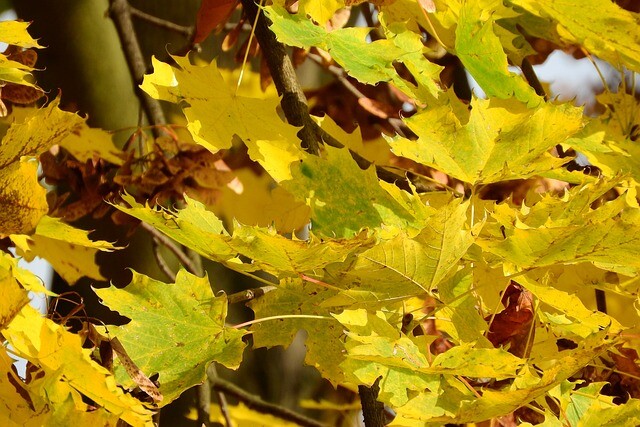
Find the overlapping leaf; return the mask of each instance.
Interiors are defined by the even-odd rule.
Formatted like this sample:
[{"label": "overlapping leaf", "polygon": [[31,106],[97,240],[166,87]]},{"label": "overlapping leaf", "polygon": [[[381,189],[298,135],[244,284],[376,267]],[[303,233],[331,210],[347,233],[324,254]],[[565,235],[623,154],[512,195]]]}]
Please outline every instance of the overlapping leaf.
[{"label": "overlapping leaf", "polygon": [[622,65],[634,71],[640,71],[640,35],[637,30],[639,20],[638,15],[623,9],[615,3],[590,0],[577,3],[570,0],[508,0],[511,4],[522,7],[533,15],[547,20],[551,19],[557,26],[556,30],[563,41],[582,45],[593,54],[615,65]]},{"label": "overlapping leaf", "polygon": [[123,420],[134,426],[152,426],[151,412],[143,406],[141,402],[119,389],[112,374],[90,358],[90,350],[82,348],[80,336],[69,332],[63,327],[44,317],[28,304],[13,319],[1,333],[11,345],[15,354],[26,359],[43,370],[45,374],[55,378],[61,375],[67,384],[108,411],[117,415]]},{"label": "overlapping leaf", "polygon": [[[325,242],[312,236],[309,241],[293,240],[277,234],[270,229],[237,225],[233,235],[229,235],[224,228],[222,222],[211,212],[206,210],[202,204],[186,197],[186,208],[176,211],[171,211],[151,208],[137,203],[133,197],[124,194],[123,199],[132,207],[128,208],[119,206],[118,209],[152,225],[168,236],[210,259],[224,263],[230,268],[241,271],[253,271],[262,269],[278,276],[289,276],[320,269],[329,264],[343,261],[352,253],[363,250],[372,245],[374,240],[364,232],[354,236],[350,239],[332,239]],[[244,263],[239,258],[240,254],[252,260]]]},{"label": "overlapping leaf", "polygon": [[[187,105],[183,110],[189,122],[188,128],[195,141],[214,153],[222,149],[231,148],[234,137],[240,137],[249,149],[249,154],[253,159],[262,164],[276,181],[289,178],[289,164],[302,158],[303,154],[296,134],[298,129],[283,122],[276,111],[280,101],[277,97],[253,98],[238,95],[224,80],[215,63],[204,66],[192,66],[187,58],[173,57],[180,67],[175,69],[154,59],[155,73],[146,76],[141,87],[150,95],[159,99],[175,102],[185,101]],[[272,160],[267,164],[263,164],[266,158]],[[279,161],[277,165],[273,164],[276,157]]]},{"label": "overlapping leaf", "polygon": [[[373,84],[390,81],[409,96],[422,101],[435,98],[440,90],[437,83],[441,67],[425,59],[423,54],[425,49],[418,34],[408,30],[406,26],[399,23],[390,26],[388,38],[368,43],[366,39],[370,28],[351,27],[328,32],[323,28],[317,26],[300,15],[291,15],[283,7],[265,7],[265,12],[273,24],[270,28],[275,32],[279,40],[288,45],[306,48],[313,46],[327,50],[335,61],[343,67],[350,75],[363,83]],[[406,64],[416,81],[417,87],[400,77],[393,66],[394,62],[400,62]]]},{"label": "overlapping leaf", "polygon": [[508,66],[507,56],[503,49],[503,44],[493,30],[494,23],[490,11],[479,2],[464,2],[460,11],[456,30],[455,51],[465,67],[478,83],[489,97],[495,96],[502,99],[508,99],[513,97],[531,106],[537,106],[542,102],[542,98],[536,94],[532,87],[521,77],[509,71]]},{"label": "overlapping leaf", "polygon": [[[336,289],[297,279],[286,279],[280,283],[276,289],[255,300],[251,301],[249,305],[254,312],[256,319],[262,319],[273,316],[277,318],[253,325],[251,329],[255,347],[272,347],[282,345],[288,346],[299,331],[306,331],[305,345],[307,350],[305,357],[305,361],[308,365],[316,367],[323,376],[334,384],[344,383],[344,374],[339,364],[344,360],[344,347],[340,338],[343,333],[343,329],[337,321],[331,317],[331,309],[323,306],[324,302],[338,293]],[[284,314],[302,316],[299,318],[278,318]],[[320,316],[324,318],[305,318],[304,316]]]},{"label": "overlapping leaf", "polygon": [[364,288],[380,291],[384,289],[394,296],[401,292],[406,292],[411,289],[413,293],[430,292],[450,273],[456,271],[458,262],[474,241],[470,229],[466,228],[468,203],[462,202],[458,199],[455,199],[431,216],[423,225],[423,229],[414,237],[409,236],[403,231],[391,239],[384,241],[359,255],[357,261],[347,273],[348,277],[360,279]]},{"label": "overlapping leaf", "polygon": [[534,373],[531,368],[523,370],[511,385],[500,390],[484,389],[481,397],[466,395],[459,390],[448,394],[444,393],[437,397],[427,394],[420,394],[401,407],[396,408],[398,416],[394,422],[400,425],[415,425],[419,422],[444,423],[454,422],[459,423],[473,422],[477,420],[484,420],[509,413],[543,395],[561,382],[568,378],[591,361],[595,357],[613,345],[612,341],[606,340],[601,333],[591,336],[579,344],[578,348],[557,354],[555,360],[551,360],[540,376]]},{"label": "overlapping leaf", "polygon": [[[14,21],[5,21],[0,23],[0,41],[7,44],[25,48],[41,48],[37,41],[32,38],[26,30],[30,23]],[[35,87],[30,71],[33,71],[33,68],[16,61],[10,60],[4,54],[0,54],[0,81],[8,82],[33,87]]]},{"label": "overlapping leaf", "polygon": [[[207,367],[213,360],[234,369],[240,365],[245,344],[241,341],[245,332],[225,326],[227,307],[227,296],[214,297],[208,278],[199,278],[181,270],[177,275],[175,284],[166,284],[134,272],[132,282],[124,290],[113,287],[94,290],[106,306],[133,320],[121,327],[109,327],[109,332],[118,338],[133,361],[148,376],[159,374],[160,391],[164,397],[163,406],[175,399],[185,390],[205,380]],[[132,381],[126,381],[130,386]]]},{"label": "overlapping leaf", "polygon": [[0,143],[0,183],[2,188],[0,192],[0,235],[27,233],[31,232],[41,218],[47,213],[46,191],[39,184],[37,180],[37,164],[27,158],[35,156],[57,144],[81,125],[84,120],[76,114],[65,112],[58,108],[58,101],[53,101],[45,108],[37,110],[28,116],[24,122],[12,124]]},{"label": "overlapping leaf", "polygon": [[429,345],[424,339],[419,343],[400,333],[397,328],[389,323],[382,313],[372,314],[363,309],[347,311],[335,316],[348,330],[346,346],[347,350],[347,360],[341,365],[352,381],[370,385],[382,374],[380,398],[396,407],[405,405],[410,400],[407,390],[422,391],[429,389],[432,393],[440,385],[440,375],[452,376],[487,377],[500,379],[516,377],[518,372],[525,362],[501,349],[476,349],[469,344],[454,347],[446,352],[438,355],[430,363],[427,357],[420,349]]},{"label": "overlapping leaf", "polygon": [[11,239],[19,250],[19,255],[23,256],[27,261],[32,261],[36,256],[47,260],[61,277],[71,284],[76,283],[83,276],[98,280],[105,280],[95,262],[95,256],[98,251],[111,251],[117,249],[110,243],[105,241],[91,240],[87,237],[87,232],[73,227],[56,218],[45,216],[40,219],[34,233],[30,235],[11,235]]},{"label": "overlapping leaf", "polygon": [[569,160],[552,157],[548,151],[557,144],[561,143],[581,129],[582,121],[580,109],[565,105],[545,104],[535,109],[529,109],[515,101],[482,100],[474,99],[468,116],[454,112],[455,105],[442,105],[420,112],[405,121],[420,138],[414,142],[398,137],[391,142],[392,149],[396,154],[435,168],[463,181],[474,184],[495,182],[512,179],[525,178],[557,168]]}]

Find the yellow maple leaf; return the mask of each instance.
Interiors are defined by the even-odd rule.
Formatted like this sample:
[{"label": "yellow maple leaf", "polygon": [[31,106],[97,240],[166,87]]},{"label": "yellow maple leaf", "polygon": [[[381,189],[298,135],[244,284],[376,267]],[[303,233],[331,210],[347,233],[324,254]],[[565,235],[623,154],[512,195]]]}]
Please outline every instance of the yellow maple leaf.
[{"label": "yellow maple leaf", "polygon": [[45,376],[56,378],[60,376],[74,389],[108,411],[119,416],[122,420],[134,426],[153,426],[151,419],[152,412],[143,406],[141,402],[131,396],[124,393],[117,385],[114,376],[106,369],[91,359],[89,349],[83,349],[80,337],[67,331],[64,327],[44,317],[31,306],[26,305],[13,319],[3,331],[3,335],[11,345],[17,355],[26,359],[44,371]]}]

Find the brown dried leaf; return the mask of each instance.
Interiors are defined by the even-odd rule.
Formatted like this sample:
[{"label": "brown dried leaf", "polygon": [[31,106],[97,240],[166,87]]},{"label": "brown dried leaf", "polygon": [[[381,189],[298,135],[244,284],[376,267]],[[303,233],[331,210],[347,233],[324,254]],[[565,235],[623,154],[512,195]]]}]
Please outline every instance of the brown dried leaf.
[{"label": "brown dried leaf", "polygon": [[222,43],[221,48],[224,52],[231,50],[236,44],[238,40],[244,24],[245,20],[241,19],[238,23],[232,30],[228,32],[224,38]]},{"label": "brown dried leaf", "polygon": [[[533,294],[515,282],[511,282],[505,291],[502,297],[502,303],[506,308],[493,317],[487,337],[495,347],[504,346],[509,345],[509,352],[519,357],[524,357],[526,352],[532,331],[532,324],[534,316],[533,303]],[[485,320],[492,320],[490,316]]]},{"label": "brown dried leaf", "polygon": [[150,396],[154,401],[159,402],[163,400],[163,396],[155,384],[146,376],[129,356],[117,337],[113,337],[110,341],[112,349],[117,355],[120,360],[122,365],[125,369],[131,378],[140,388],[142,390]]}]

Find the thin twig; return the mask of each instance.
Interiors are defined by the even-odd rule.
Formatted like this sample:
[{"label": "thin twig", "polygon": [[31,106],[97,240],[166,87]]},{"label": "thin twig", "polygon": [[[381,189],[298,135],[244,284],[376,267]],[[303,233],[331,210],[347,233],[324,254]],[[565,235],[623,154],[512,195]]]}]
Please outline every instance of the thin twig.
[{"label": "thin twig", "polygon": [[229,304],[233,304],[237,303],[250,301],[263,295],[277,288],[274,286],[263,286],[257,288],[249,289],[241,291],[228,295],[227,298]]},{"label": "thin twig", "polygon": [[141,19],[154,25],[160,28],[175,32],[183,36],[188,39],[191,39],[194,31],[194,26],[186,26],[180,25],[175,23],[146,13],[132,6],[129,6],[130,15],[140,19]]},{"label": "thin twig", "polygon": [[288,421],[294,422],[304,427],[326,427],[326,425],[318,421],[292,411],[281,406],[266,402],[259,397],[249,393],[234,384],[219,377],[209,377],[214,389],[224,392],[227,395],[233,396],[250,408],[263,413],[267,413]]},{"label": "thin twig", "polygon": [[173,241],[152,226],[144,222],[140,222],[140,227],[144,229],[152,235],[153,237],[158,239],[159,243],[166,247],[176,256],[181,264],[192,274],[197,275],[198,268],[197,267],[182,249],[177,246]]},{"label": "thin twig", "polygon": [[161,242],[155,237],[153,237],[152,242],[152,248],[155,260],[157,265],[168,278],[174,283],[176,279],[176,275],[168,265],[166,261],[162,255],[159,251]]},{"label": "thin twig", "polygon": [[[225,421],[225,425],[228,427],[232,427],[234,425],[230,415],[228,407],[228,403],[224,392],[219,390],[215,390],[217,398],[221,413]],[[207,369],[207,378],[206,383],[211,390],[211,378],[219,379],[216,367],[214,363],[211,363]]]},{"label": "thin twig", "polygon": [[142,91],[138,85],[142,83],[146,69],[145,62],[131,18],[131,13],[130,6],[127,0],[111,0],[109,12],[118,32],[123,50],[133,79],[136,93],[144,106],[145,112],[150,123],[154,125],[152,131],[156,137],[160,137],[160,130],[157,126],[166,124],[166,120],[159,101],[152,98]]}]

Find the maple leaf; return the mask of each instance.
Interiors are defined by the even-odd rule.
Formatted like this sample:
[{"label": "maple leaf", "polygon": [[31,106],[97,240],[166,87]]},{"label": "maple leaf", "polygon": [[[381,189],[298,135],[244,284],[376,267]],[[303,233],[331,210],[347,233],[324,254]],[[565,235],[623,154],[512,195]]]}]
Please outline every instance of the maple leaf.
[{"label": "maple leaf", "polygon": [[552,157],[548,151],[582,128],[582,117],[580,109],[566,105],[544,104],[534,109],[529,109],[514,100],[500,101],[495,99],[488,100],[472,99],[470,113],[457,100],[427,109],[407,119],[406,123],[419,138],[416,142],[397,137],[390,141],[392,151],[396,154],[437,169],[463,181],[474,184],[497,182],[505,180],[528,177],[558,168],[569,160]]},{"label": "maple leaf", "polygon": [[[165,405],[176,399],[183,391],[204,381],[207,367],[213,360],[235,370],[239,365],[245,345],[242,341],[245,332],[225,326],[227,303],[226,296],[214,297],[208,277],[200,278],[180,269],[177,275],[175,284],[167,284],[134,272],[131,283],[123,289],[112,287],[94,290],[106,306],[131,319],[130,323],[117,327],[109,326],[109,332],[118,338],[130,357],[147,377],[159,374],[160,391],[164,398],[160,405]],[[131,386],[132,382],[125,373],[119,372],[122,382]]]},{"label": "maple leaf", "polygon": [[[343,333],[342,327],[331,317],[331,307],[323,306],[323,302],[337,294],[337,290],[297,278],[283,279],[276,289],[249,303],[249,307],[254,311],[256,319],[274,316],[280,316],[284,313],[302,316],[298,318],[283,318],[255,324],[251,328],[255,347],[272,347],[280,345],[288,346],[300,330],[306,331],[305,347],[306,347],[305,363],[318,369],[322,376],[334,384],[344,383],[344,374],[339,365],[344,360],[343,345],[340,339]],[[304,318],[304,315],[327,317],[326,319]]]},{"label": "maple leaf", "polygon": [[456,33],[455,50],[457,55],[467,69],[489,97],[494,96],[503,99],[514,97],[532,107],[539,105],[543,100],[523,78],[509,71],[507,58],[500,39],[493,31],[494,19],[486,10],[485,6],[479,2],[464,2],[459,14],[459,18]]},{"label": "maple leaf", "polygon": [[82,118],[75,114],[62,111],[58,107],[58,100],[50,103],[47,107],[37,110],[28,116],[23,122],[11,124],[0,144],[0,182],[2,186],[0,193],[0,235],[18,234],[31,232],[41,218],[47,211],[46,190],[37,182],[37,165],[31,158],[50,148],[72,132],[83,122]]},{"label": "maple leaf", "polygon": [[28,261],[32,261],[36,256],[47,260],[67,283],[74,284],[81,278],[85,276],[98,280],[105,280],[95,262],[95,256],[98,251],[111,251],[118,249],[108,242],[97,240],[91,240],[87,237],[88,233],[82,230],[73,227],[57,219],[45,215],[40,220],[34,232],[29,235],[20,235],[14,234],[10,236],[18,249],[18,254]]},{"label": "maple leaf", "polygon": [[[441,91],[437,83],[441,67],[425,59],[423,54],[424,48],[419,35],[407,29],[406,25],[399,24],[389,27],[388,39],[367,42],[366,38],[371,29],[358,27],[339,29],[329,32],[306,19],[301,14],[291,15],[282,7],[270,6],[263,9],[273,23],[270,28],[284,44],[306,48],[313,46],[327,50],[335,61],[339,64],[353,77],[363,83],[373,84],[383,81],[391,81],[407,95],[422,101],[431,100]],[[412,84],[401,78],[393,66],[395,62],[403,62],[412,73],[417,85]],[[360,52],[360,55],[353,55],[353,52]]]},{"label": "maple leaf", "polygon": [[349,380],[370,385],[382,374],[380,399],[396,407],[404,405],[410,400],[407,390],[422,391],[426,389],[435,392],[434,388],[440,384],[440,376],[458,375],[476,377],[494,377],[500,379],[515,377],[517,372],[524,364],[524,360],[498,349],[478,349],[469,344],[454,347],[444,353],[438,355],[430,362],[420,348],[426,348],[425,336],[412,338],[402,333],[388,321],[381,311],[375,314],[369,313],[364,309],[345,311],[338,315],[333,316],[347,328],[347,360],[341,364]]},{"label": "maple leaf", "polygon": [[111,373],[90,358],[90,350],[82,348],[80,336],[69,332],[63,327],[44,317],[31,306],[26,305],[11,321],[1,333],[11,345],[15,354],[28,360],[33,364],[43,369],[46,375],[56,378],[60,375],[64,378],[65,382],[100,406],[134,426],[151,426],[151,411],[144,407],[140,401],[126,394],[117,387],[115,379]]},{"label": "maple leaf", "polygon": [[[632,13],[621,8],[614,3],[591,0],[584,1],[577,4],[570,0],[508,0],[514,5],[519,6],[537,17],[553,21],[556,25],[560,41],[580,44],[593,54],[613,64],[621,63],[633,71],[640,71],[640,36],[637,31],[638,18]],[[522,25],[536,35],[536,25],[529,26],[527,20],[523,20]],[[553,40],[548,33],[540,35]]]},{"label": "maple leaf", "polygon": [[450,272],[456,270],[459,261],[474,241],[470,230],[466,228],[468,204],[454,199],[422,223],[423,228],[414,236],[409,236],[404,232],[399,232],[390,239],[382,241],[377,245],[359,255],[357,260],[346,273],[351,279],[358,278],[366,288],[378,290],[387,289],[391,295],[399,291],[404,292],[411,288],[415,292],[425,292],[433,290]]},{"label": "maple leaf", "polygon": [[153,59],[155,73],[146,76],[141,86],[150,96],[172,102],[187,101],[188,107],[182,108],[189,122],[188,128],[195,141],[214,153],[222,149],[230,148],[234,137],[240,137],[249,149],[250,157],[264,166],[265,170],[277,181],[290,178],[289,164],[304,157],[297,134],[298,129],[282,121],[276,111],[280,103],[279,97],[254,98],[238,95],[224,80],[215,63],[203,67],[191,65],[188,58],[173,57],[180,68],[174,69],[168,65]]},{"label": "maple leaf", "polygon": [[301,162],[291,167],[292,179],[281,183],[283,187],[300,200],[304,200],[311,209],[312,225],[314,232],[327,236],[349,237],[354,235],[364,228],[377,228],[383,223],[390,226],[404,227],[411,222],[412,217],[379,183],[373,166],[363,171],[353,159],[347,150],[330,147],[325,147],[325,154],[322,158],[317,156],[308,156]]}]

